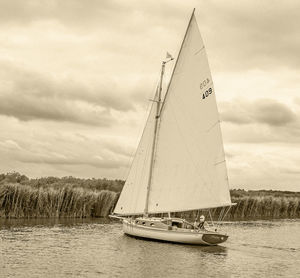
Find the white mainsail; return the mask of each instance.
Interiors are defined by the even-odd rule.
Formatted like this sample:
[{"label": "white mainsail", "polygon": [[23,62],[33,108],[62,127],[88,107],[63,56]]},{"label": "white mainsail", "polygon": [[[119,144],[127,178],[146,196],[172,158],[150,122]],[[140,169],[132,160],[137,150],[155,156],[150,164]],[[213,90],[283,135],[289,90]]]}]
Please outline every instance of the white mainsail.
[{"label": "white mainsail", "polygon": [[[150,187],[148,209],[149,213],[184,211],[197,209],[218,207],[231,205],[223,145],[214,89],[205,49],[194,14],[193,13],[173,73],[161,111],[160,120],[154,158],[154,167]],[[155,110],[153,106],[128,177],[114,212],[122,215],[139,214],[144,213],[149,175],[149,170],[155,118]]]}]

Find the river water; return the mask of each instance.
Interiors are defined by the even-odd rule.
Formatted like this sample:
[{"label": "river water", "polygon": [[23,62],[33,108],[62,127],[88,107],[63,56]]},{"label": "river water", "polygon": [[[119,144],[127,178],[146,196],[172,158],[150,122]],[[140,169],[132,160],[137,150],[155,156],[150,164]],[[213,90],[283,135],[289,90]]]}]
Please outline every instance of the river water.
[{"label": "river water", "polygon": [[300,220],[267,221],[233,222],[227,223],[221,228],[231,235],[228,241],[221,246],[210,247],[192,246],[141,240],[123,235],[121,223],[97,219],[90,220],[0,220],[0,277],[144,277],[277,277],[300,277]]}]

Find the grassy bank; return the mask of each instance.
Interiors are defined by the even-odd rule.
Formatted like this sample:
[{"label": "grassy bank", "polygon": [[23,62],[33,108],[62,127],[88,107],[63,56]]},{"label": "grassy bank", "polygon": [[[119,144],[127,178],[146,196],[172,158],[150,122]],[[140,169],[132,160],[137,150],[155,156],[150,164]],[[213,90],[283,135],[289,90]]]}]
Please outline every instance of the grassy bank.
[{"label": "grassy bank", "polygon": [[[246,196],[232,197],[232,202],[237,204],[231,208],[224,219],[229,221],[236,220],[246,220],[269,219],[291,219],[300,218],[300,197],[282,196],[257,196]],[[205,215],[207,217],[209,216],[208,211],[200,211],[200,213],[196,211],[192,211],[181,214],[177,214],[177,216],[192,219],[196,217],[197,213]],[[212,209],[211,213],[214,220],[217,220],[221,212],[222,208],[218,208],[216,209]]]},{"label": "grassy bank", "polygon": [[[29,179],[25,176],[18,173],[0,174],[0,217],[11,218],[72,217],[80,218],[87,217],[105,217],[112,211],[116,203],[124,183],[124,181],[118,180],[96,179],[80,179],[72,177],[67,177],[61,178],[51,177],[36,179]],[[237,205],[231,208],[225,219],[226,220],[272,219],[287,218],[300,218],[300,192],[276,191],[269,191],[263,190],[257,191],[231,190],[231,198]],[[193,219],[199,212],[193,211],[184,213],[177,214],[177,216]],[[217,219],[221,209],[213,209],[211,212],[214,218]],[[207,215],[207,210],[200,213]]]},{"label": "grassy bank", "polygon": [[55,217],[73,217],[77,218],[90,217],[105,217],[111,212],[120,194],[115,192],[106,190],[97,191],[93,191],[89,189],[67,186],[60,188],[55,188],[51,187],[47,188],[35,188],[27,185],[17,184],[2,184],[0,187],[0,216],[7,218],[32,218]]},{"label": "grassy bank", "polygon": [[230,209],[228,216],[229,219],[253,219],[276,218],[300,218],[300,192],[279,191],[265,190],[254,191],[236,190],[231,190],[231,194],[232,202],[236,203],[238,204]]},{"label": "grassy bank", "polygon": [[264,197],[258,196],[257,197],[251,196],[245,197],[233,197],[232,199],[237,205],[231,208],[228,214],[228,219],[261,219],[270,218],[274,219],[283,218],[300,218],[300,197],[294,197],[276,196],[278,197],[268,196]]}]

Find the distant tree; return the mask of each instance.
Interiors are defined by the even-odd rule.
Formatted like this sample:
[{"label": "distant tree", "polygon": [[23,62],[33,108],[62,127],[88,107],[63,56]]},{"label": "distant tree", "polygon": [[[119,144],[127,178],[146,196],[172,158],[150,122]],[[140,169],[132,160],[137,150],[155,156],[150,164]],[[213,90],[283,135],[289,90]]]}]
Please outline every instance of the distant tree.
[{"label": "distant tree", "polygon": [[0,177],[0,182],[2,183],[6,182],[7,183],[26,183],[29,179],[28,177],[17,172],[13,171],[14,172],[9,172],[5,174],[1,174]]}]

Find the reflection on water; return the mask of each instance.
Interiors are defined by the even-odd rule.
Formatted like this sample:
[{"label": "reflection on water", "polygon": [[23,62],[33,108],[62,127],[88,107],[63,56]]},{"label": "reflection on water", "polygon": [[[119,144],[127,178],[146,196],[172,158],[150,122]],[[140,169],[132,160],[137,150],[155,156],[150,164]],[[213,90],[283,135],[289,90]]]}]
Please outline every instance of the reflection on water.
[{"label": "reflection on water", "polygon": [[0,219],[0,277],[153,277],[296,277],[299,272],[300,232],[300,221],[264,221],[242,222],[228,222],[221,228],[230,234],[229,240],[221,246],[193,246],[180,244],[164,243],[138,239],[124,235],[120,224],[106,219],[86,219],[80,220],[68,219],[6,220]]},{"label": "reflection on water", "polygon": [[23,227],[40,227],[38,226],[45,227],[51,227],[55,225],[57,226],[61,225],[67,227],[90,223],[91,224],[99,223],[104,224],[110,224],[111,222],[109,218],[94,219],[92,218],[84,218],[80,219],[76,218],[50,218],[28,219],[4,219],[0,218],[0,229],[5,229]]},{"label": "reflection on water", "polygon": [[180,244],[186,248],[184,249],[193,248],[197,249],[197,252],[204,252],[217,254],[221,255],[221,254],[225,255],[226,253],[227,248],[224,246],[201,246],[201,249],[199,249],[199,246],[195,245],[189,245],[181,243],[164,242],[160,240],[156,240],[144,238],[140,238],[128,235],[126,236],[129,237],[130,237],[136,240],[144,241],[148,241],[153,242],[162,243],[165,245],[175,245],[177,249]]}]

